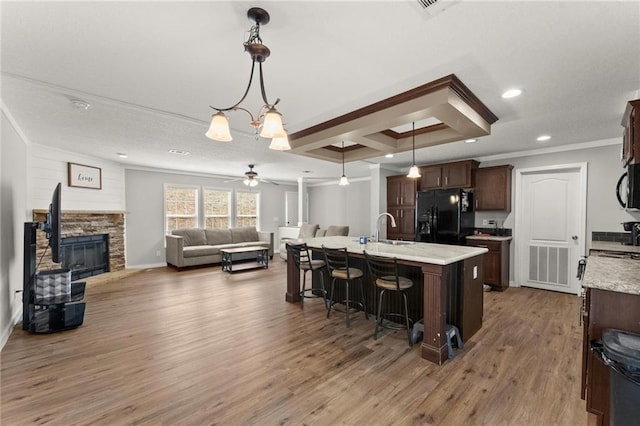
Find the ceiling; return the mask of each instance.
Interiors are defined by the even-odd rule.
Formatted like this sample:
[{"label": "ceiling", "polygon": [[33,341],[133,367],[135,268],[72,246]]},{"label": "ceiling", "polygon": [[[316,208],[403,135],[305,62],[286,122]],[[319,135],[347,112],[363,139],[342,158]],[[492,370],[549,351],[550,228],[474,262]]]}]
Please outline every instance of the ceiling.
[{"label": "ceiling", "polygon": [[[416,0],[380,2],[272,1],[160,2],[1,2],[1,95],[7,110],[31,142],[120,162],[131,167],[158,168],[225,176],[241,176],[252,163],[261,177],[292,183],[299,177],[339,179],[341,164],[268,149],[269,140],[256,139],[246,114],[229,112],[233,142],[215,142],[204,137],[212,111],[209,106],[230,106],[239,100],[248,80],[251,60],[242,47],[250,25],[245,12],[255,5],[268,10],[272,19],[259,33],[272,54],[263,65],[268,98],[281,98],[278,107],[291,134],[454,73],[498,119],[491,127],[491,133],[472,145],[460,141],[416,150],[416,163],[423,164],[558,147],[621,137],[620,121],[627,101],[640,96],[640,1],[617,2],[515,2],[457,1],[441,13],[427,13]],[[376,157],[346,163],[348,178],[369,176],[371,163],[400,171],[411,166],[411,151],[390,158]],[[258,112],[261,98],[256,83],[242,106]],[[503,100],[500,93],[513,87],[522,88],[522,96]],[[74,98],[91,104],[86,111],[72,104]],[[177,156],[168,152],[171,148],[188,151],[191,155]],[[548,142],[535,141],[541,133],[553,136]],[[129,154],[124,160],[117,153]]]}]

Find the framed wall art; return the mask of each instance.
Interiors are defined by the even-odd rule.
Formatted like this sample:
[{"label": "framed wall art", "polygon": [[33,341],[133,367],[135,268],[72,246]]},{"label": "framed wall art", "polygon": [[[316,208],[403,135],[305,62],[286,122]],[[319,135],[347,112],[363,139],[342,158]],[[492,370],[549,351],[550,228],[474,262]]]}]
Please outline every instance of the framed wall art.
[{"label": "framed wall art", "polygon": [[78,187],[94,189],[102,189],[101,174],[101,168],[68,162],[68,186],[73,187]]}]

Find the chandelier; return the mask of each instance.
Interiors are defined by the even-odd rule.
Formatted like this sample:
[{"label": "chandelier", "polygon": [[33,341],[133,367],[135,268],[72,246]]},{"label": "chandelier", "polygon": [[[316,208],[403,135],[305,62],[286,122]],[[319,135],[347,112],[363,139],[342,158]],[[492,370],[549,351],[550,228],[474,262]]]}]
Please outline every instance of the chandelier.
[{"label": "chandelier", "polygon": [[[261,8],[256,7],[248,9],[247,16],[253,24],[249,31],[249,38],[243,43],[245,51],[249,53],[252,59],[252,65],[248,85],[240,100],[231,107],[225,108],[210,107],[217,112],[212,115],[211,124],[205,135],[212,140],[223,142],[228,142],[232,140],[228,119],[224,112],[233,111],[243,111],[250,115],[251,120],[249,124],[255,129],[256,136],[260,128],[259,136],[272,139],[269,149],[278,150],[291,150],[288,140],[288,136],[282,122],[282,116],[274,107],[280,102],[279,98],[271,104],[267,98],[264,83],[262,64],[270,54],[269,48],[263,44],[260,35],[260,26],[268,24],[270,20],[268,12]],[[239,106],[245,99],[252,85],[256,63],[258,63],[261,94],[264,104],[255,116],[247,109]]]}]

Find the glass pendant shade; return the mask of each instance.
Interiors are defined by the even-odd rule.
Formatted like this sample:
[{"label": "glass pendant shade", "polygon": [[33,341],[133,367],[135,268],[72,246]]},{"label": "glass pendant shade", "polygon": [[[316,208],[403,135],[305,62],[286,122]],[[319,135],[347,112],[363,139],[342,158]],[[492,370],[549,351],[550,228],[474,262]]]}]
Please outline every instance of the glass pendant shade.
[{"label": "glass pendant shade", "polygon": [[275,108],[271,107],[265,114],[261,132],[259,136],[266,138],[273,138],[277,135],[281,134],[285,132],[283,126],[282,120],[282,116]]},{"label": "glass pendant shade", "polygon": [[220,112],[213,114],[210,126],[205,136],[213,140],[223,142],[227,142],[232,141],[232,137],[230,133],[229,124],[228,120],[224,113]]},{"label": "glass pendant shade", "polygon": [[286,132],[282,132],[284,133],[279,134],[276,136],[274,136],[269,147],[269,149],[282,151],[291,149],[291,147],[288,140],[288,136]]},{"label": "glass pendant shade", "polygon": [[421,175],[418,167],[414,164],[415,165],[412,165],[407,176],[407,177],[412,178],[417,178],[421,177]]},{"label": "glass pendant shade", "polygon": [[344,186],[349,185],[349,182],[346,176],[346,175],[343,174],[340,179],[339,184],[340,186]]},{"label": "glass pendant shade", "polygon": [[253,187],[254,187],[258,185],[258,181],[254,179],[245,178],[243,182],[246,186]]}]

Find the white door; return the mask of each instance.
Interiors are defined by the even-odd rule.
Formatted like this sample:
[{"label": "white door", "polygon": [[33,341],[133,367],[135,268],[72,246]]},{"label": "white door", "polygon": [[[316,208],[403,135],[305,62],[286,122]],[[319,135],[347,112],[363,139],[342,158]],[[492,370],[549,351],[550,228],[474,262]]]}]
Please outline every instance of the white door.
[{"label": "white door", "polygon": [[586,164],[580,164],[518,171],[516,184],[517,214],[516,218],[518,273],[516,277],[520,285],[575,294],[580,294],[580,283],[576,276],[578,262],[585,250],[586,216]]}]

